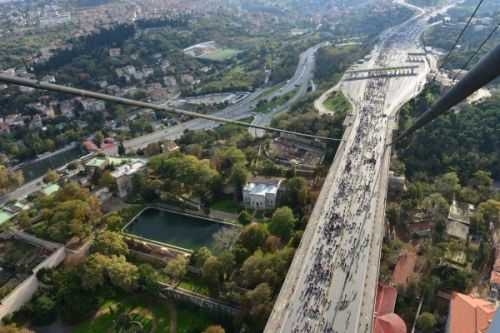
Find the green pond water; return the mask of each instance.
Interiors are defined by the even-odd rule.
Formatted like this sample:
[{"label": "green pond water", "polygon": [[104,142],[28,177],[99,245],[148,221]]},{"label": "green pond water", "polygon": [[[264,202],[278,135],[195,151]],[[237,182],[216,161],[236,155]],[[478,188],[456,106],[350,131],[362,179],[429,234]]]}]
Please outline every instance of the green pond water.
[{"label": "green pond water", "polygon": [[[132,223],[130,223],[124,231],[127,233],[155,241],[165,243],[192,250],[205,246],[214,251],[218,248],[216,243],[216,239],[223,238],[230,242],[227,238],[232,238],[236,237],[239,228],[233,226],[206,220],[202,218],[188,216],[154,208],[145,209]],[[215,236],[219,233],[219,237]]]},{"label": "green pond water", "polygon": [[81,147],[78,145],[73,148],[53,155],[49,157],[43,159],[25,163],[19,168],[22,170],[25,182],[28,182],[32,180],[42,176],[50,169],[56,169],[76,159],[77,159],[85,154]]}]

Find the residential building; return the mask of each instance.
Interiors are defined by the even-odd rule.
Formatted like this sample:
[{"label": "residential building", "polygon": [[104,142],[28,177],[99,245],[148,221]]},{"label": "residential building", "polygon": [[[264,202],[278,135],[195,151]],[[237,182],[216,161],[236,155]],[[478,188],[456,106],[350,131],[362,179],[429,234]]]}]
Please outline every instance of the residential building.
[{"label": "residential building", "polygon": [[397,289],[393,287],[379,284],[376,297],[375,304],[374,322],[373,333],[406,333],[407,329],[406,325],[402,319],[396,314],[394,312],[397,296]]},{"label": "residential building", "polygon": [[494,316],[496,309],[496,305],[486,300],[463,294],[456,292],[451,295],[450,307],[446,330],[446,333],[486,333]]},{"label": "residential building", "polygon": [[119,166],[111,173],[116,182],[118,195],[122,198],[127,196],[132,188],[132,175],[136,173],[145,167],[146,163],[144,160],[136,159],[130,159],[126,163]]},{"label": "residential building", "polygon": [[449,237],[456,238],[462,240],[467,241],[469,235],[470,223],[470,216],[474,210],[474,206],[470,204],[457,202],[456,200],[453,200],[452,205],[450,206],[447,224],[446,227],[446,233]]},{"label": "residential building", "polygon": [[392,279],[392,283],[397,286],[401,286],[405,287],[408,283],[414,271],[416,263],[417,256],[415,251],[413,249],[409,250],[403,250],[399,257],[393,272]]},{"label": "residential building", "polygon": [[274,209],[278,201],[278,197],[281,184],[283,180],[282,178],[251,178],[243,188],[243,202],[245,207],[250,209],[261,210]]}]

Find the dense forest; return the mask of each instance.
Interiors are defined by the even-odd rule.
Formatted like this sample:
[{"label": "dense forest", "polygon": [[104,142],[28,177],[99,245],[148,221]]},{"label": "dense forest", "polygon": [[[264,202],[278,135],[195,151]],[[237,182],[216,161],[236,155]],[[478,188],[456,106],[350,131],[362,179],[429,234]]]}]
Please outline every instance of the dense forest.
[{"label": "dense forest", "polygon": [[[416,133],[408,147],[400,147],[401,157],[405,160],[407,174],[411,177],[434,176],[450,171],[454,171],[463,179],[468,179],[478,169],[489,171],[494,179],[500,179],[500,98],[496,97],[478,105],[462,105],[455,110],[435,120]],[[409,126],[412,118],[425,111],[432,101],[432,94],[427,93],[417,99],[403,109],[400,116],[403,128]]]}]

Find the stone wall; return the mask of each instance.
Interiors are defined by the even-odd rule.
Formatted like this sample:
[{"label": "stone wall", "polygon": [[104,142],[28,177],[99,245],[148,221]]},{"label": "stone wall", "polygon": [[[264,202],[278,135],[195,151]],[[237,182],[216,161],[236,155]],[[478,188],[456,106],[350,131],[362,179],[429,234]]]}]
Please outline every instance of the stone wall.
[{"label": "stone wall", "polygon": [[0,320],[18,310],[29,301],[37,290],[39,285],[39,282],[36,277],[36,273],[43,268],[51,268],[57,266],[64,260],[66,254],[64,246],[60,248],[33,269],[33,274],[19,285],[5,297],[0,301]]}]

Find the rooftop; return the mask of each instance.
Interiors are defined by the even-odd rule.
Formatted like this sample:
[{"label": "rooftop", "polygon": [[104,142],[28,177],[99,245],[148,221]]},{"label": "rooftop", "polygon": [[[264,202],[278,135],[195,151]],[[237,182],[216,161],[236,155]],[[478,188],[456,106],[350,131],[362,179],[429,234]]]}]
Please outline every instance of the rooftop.
[{"label": "rooftop", "polygon": [[472,296],[454,292],[452,295],[450,303],[449,322],[449,332],[456,333],[486,333],[492,319],[495,313],[495,304],[480,298],[472,297]]},{"label": "rooftop", "polygon": [[452,220],[447,221],[446,230],[447,235],[463,240],[467,240],[467,239],[469,232],[469,226],[463,223]]},{"label": "rooftop", "polygon": [[400,285],[404,286],[407,284],[410,277],[414,271],[417,257],[415,252],[412,250],[408,251],[406,250],[399,255],[398,261],[392,275],[392,282],[396,285]]},{"label": "rooftop", "polygon": [[60,189],[60,186],[57,184],[49,184],[48,186],[44,187],[41,191],[42,193],[46,195],[50,195],[56,192]]},{"label": "rooftop", "polygon": [[135,173],[145,166],[146,163],[144,161],[136,159],[137,160],[131,160],[131,162],[129,163],[123,164],[117,167],[111,174],[114,178],[118,178],[123,176],[126,175],[130,175]]},{"label": "rooftop", "polygon": [[5,223],[10,220],[13,216],[13,215],[5,211],[0,209],[0,225]]},{"label": "rooftop", "polygon": [[474,206],[470,204],[466,203],[458,202],[454,199],[451,206],[450,204],[449,214],[447,218],[453,221],[459,222],[467,224],[470,224],[470,215],[473,210],[474,210]]},{"label": "rooftop", "polygon": [[244,190],[249,192],[254,195],[264,195],[268,193],[276,194],[282,181],[282,178],[253,178],[248,181],[249,182],[245,185]]}]

